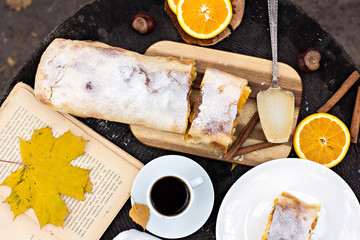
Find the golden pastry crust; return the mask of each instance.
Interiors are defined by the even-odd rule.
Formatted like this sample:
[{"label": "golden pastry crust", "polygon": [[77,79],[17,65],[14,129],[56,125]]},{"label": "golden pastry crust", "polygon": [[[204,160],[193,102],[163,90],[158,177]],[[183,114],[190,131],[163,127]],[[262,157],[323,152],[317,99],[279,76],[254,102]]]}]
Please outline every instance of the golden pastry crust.
[{"label": "golden pastry crust", "polygon": [[55,39],[48,47],[42,56],[38,67],[35,79],[35,95],[38,100],[56,110],[82,117],[91,117],[131,124],[141,125],[159,130],[168,131],[184,134],[187,128],[188,118],[190,111],[189,96],[191,85],[196,75],[195,70],[195,62],[191,60],[179,59],[171,57],[155,57],[143,55],[117,47],[113,47],[100,42],[59,39]]},{"label": "golden pastry crust", "polygon": [[321,210],[321,205],[317,204],[308,204],[297,198],[291,194],[287,192],[283,192],[280,197],[274,201],[274,206],[269,216],[267,225],[261,240],[277,240],[281,239],[294,240],[304,239],[305,240],[309,240],[314,229],[317,223],[318,216],[317,213]]},{"label": "golden pastry crust", "polygon": [[236,125],[236,119],[238,112],[242,107],[249,95],[251,91],[247,85],[248,81],[244,79],[216,69],[208,67],[205,72],[200,88],[199,96],[195,104],[191,119],[191,124],[187,134],[187,139],[189,142],[205,144],[226,153],[227,149],[233,138],[234,129]]}]

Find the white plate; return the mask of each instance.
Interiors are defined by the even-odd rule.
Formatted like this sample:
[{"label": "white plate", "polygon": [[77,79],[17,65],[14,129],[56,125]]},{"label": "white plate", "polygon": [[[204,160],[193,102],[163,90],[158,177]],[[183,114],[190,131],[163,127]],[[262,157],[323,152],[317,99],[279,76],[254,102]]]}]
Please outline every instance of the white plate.
[{"label": "white plate", "polygon": [[219,210],[216,226],[216,240],[248,240],[261,239],[268,220],[269,215],[275,199],[279,197],[282,191],[287,191],[294,194],[309,203],[317,202],[322,205],[319,220],[311,239],[333,239],[360,240],[360,205],[354,193],[344,180],[331,170],[319,164],[307,160],[297,159],[280,159],[267,162],[255,167],[246,173],[237,180],[230,189],[223,200]]},{"label": "white plate", "polygon": [[162,156],[151,161],[142,168],[135,179],[132,187],[131,196],[131,204],[133,205],[135,201],[138,203],[147,204],[147,192],[151,183],[164,174],[178,175],[183,177],[189,181],[197,177],[202,176],[205,182],[193,189],[193,202],[189,207],[190,209],[177,218],[171,219],[167,219],[156,214],[151,209],[149,220],[147,224],[146,230],[160,237],[169,238],[179,238],[187,236],[198,230],[207,220],[212,210],[214,202],[214,192],[212,183],[207,173],[201,166],[191,159],[182,156],[174,155]]}]

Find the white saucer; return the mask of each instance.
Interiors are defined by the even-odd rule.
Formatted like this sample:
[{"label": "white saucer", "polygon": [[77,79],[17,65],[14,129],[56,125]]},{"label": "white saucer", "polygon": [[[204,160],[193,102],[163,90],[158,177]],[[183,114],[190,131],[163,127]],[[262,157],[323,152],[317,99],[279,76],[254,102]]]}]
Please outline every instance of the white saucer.
[{"label": "white saucer", "polygon": [[331,170],[321,165],[311,161],[298,159],[279,159],[262,164],[252,169],[239,178],[230,189],[223,200],[218,214],[216,226],[216,240],[231,240],[240,239],[244,240],[261,239],[267,223],[270,212],[272,208],[274,199],[278,198],[282,191],[287,191],[309,203],[317,202],[322,205],[317,225],[311,239],[339,239],[356,240],[360,239],[360,205],[354,193],[344,180]]},{"label": "white saucer", "polygon": [[143,204],[147,204],[147,192],[150,184],[160,176],[165,174],[182,175],[185,179],[190,180],[200,176],[204,177],[204,183],[193,189],[194,198],[189,210],[177,218],[171,219],[167,219],[160,216],[151,211],[149,220],[147,224],[146,230],[160,237],[167,238],[179,238],[187,236],[198,230],[207,220],[212,210],[214,202],[214,192],[212,183],[207,173],[201,166],[191,159],[177,155],[169,155],[157,158],[151,161],[142,168],[136,177],[133,184],[131,194],[131,204],[133,205],[135,202]]}]

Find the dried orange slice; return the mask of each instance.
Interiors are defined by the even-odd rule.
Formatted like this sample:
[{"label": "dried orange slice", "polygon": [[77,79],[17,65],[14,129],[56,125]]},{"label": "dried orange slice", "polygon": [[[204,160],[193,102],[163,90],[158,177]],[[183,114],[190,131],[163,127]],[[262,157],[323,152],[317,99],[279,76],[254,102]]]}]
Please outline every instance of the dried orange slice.
[{"label": "dried orange slice", "polygon": [[177,18],[180,25],[185,32],[191,36],[201,39],[208,39],[214,37],[223,31],[228,25],[232,17],[232,6],[230,0],[179,0],[177,7]]},{"label": "dried orange slice", "polygon": [[340,163],[347,153],[350,143],[350,134],[348,129],[344,123],[341,120],[334,116],[326,113],[318,113],[308,116],[299,123],[294,132],[293,143],[295,151],[300,158],[314,161],[330,168]]},{"label": "dried orange slice", "polygon": [[174,13],[177,14],[177,5],[179,1],[180,0],[167,0],[169,6]]}]

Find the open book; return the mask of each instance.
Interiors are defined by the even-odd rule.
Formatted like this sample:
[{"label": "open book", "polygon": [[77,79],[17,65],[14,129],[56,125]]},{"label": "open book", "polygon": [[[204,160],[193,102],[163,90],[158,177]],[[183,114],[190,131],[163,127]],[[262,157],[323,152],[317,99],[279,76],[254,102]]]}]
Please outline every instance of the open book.
[{"label": "open book", "polygon": [[[54,136],[58,137],[69,130],[76,136],[81,136],[88,141],[84,148],[85,154],[72,161],[72,165],[88,169],[92,169],[90,173],[90,180],[93,185],[91,194],[86,193],[83,202],[67,196],[61,196],[70,212],[65,219],[63,227],[58,227],[48,224],[41,229],[37,219],[32,209],[28,210],[14,219],[14,215],[10,208],[10,204],[3,202],[11,192],[11,188],[4,186],[0,186],[0,239],[61,239],[68,240],[87,239],[85,240],[99,239],[108,226],[130,196],[132,184],[143,164],[119,148],[73,117],[54,111],[37,101],[33,94],[33,89],[22,83],[18,83],[0,108],[0,159],[15,162],[21,162],[19,143],[19,137],[26,140],[30,139],[33,133],[33,129],[39,129],[49,125]],[[18,164],[4,163],[0,162],[0,183],[10,175],[11,171],[15,171],[23,166]]]}]

